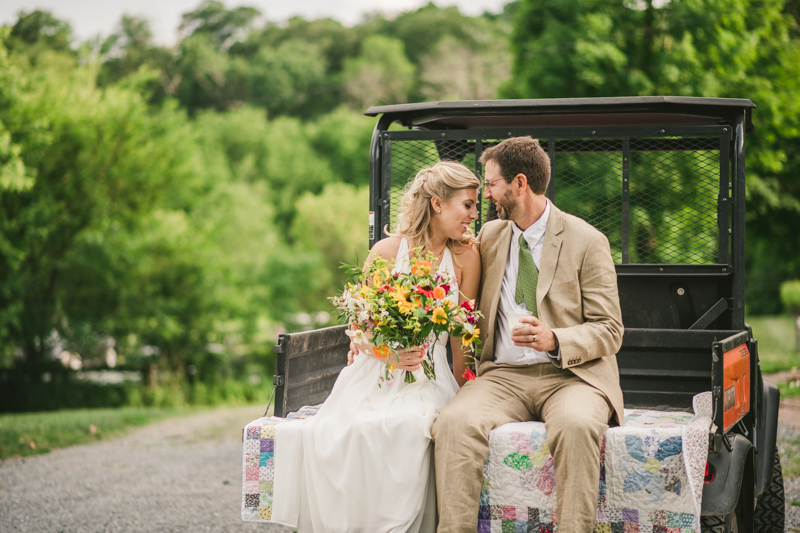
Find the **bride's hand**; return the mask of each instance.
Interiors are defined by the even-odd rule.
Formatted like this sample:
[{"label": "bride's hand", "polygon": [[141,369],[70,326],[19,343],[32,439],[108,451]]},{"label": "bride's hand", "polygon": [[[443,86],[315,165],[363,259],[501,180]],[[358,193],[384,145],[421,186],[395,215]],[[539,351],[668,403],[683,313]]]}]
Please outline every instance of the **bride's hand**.
[{"label": "bride's hand", "polygon": [[347,355],[347,366],[348,366],[352,365],[354,361],[354,357],[357,353],[358,351],[357,347],[355,343],[351,341],[350,344],[349,351]]},{"label": "bride's hand", "polygon": [[[409,371],[413,371],[419,368],[424,357],[425,353],[424,349],[418,346],[418,347],[405,348],[398,351],[399,362],[394,357],[390,355],[390,362],[394,364],[397,369]],[[393,358],[396,361],[391,361]]]}]

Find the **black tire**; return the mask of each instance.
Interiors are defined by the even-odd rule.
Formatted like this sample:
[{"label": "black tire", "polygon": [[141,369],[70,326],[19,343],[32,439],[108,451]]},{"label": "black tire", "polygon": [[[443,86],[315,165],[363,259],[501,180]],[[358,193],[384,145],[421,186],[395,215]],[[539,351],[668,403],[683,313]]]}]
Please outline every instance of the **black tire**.
[{"label": "black tire", "polygon": [[760,533],[783,533],[785,525],[785,497],[781,463],[778,451],[776,449],[774,456],[772,479],[769,485],[758,499],[754,514],[754,530]]},{"label": "black tire", "polygon": [[739,530],[737,517],[735,512],[725,516],[701,516],[701,533],[738,533]]}]

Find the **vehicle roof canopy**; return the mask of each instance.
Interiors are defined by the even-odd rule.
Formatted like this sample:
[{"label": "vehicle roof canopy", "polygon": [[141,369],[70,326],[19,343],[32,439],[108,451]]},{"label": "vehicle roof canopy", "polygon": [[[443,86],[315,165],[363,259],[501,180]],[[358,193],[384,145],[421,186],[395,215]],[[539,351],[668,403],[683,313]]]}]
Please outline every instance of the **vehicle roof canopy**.
[{"label": "vehicle roof canopy", "polygon": [[665,96],[586,98],[452,101],[403,104],[371,107],[364,114],[368,116],[385,115],[403,126],[419,129],[475,129],[515,127],[637,126],[690,125],[731,125],[738,114],[745,113],[745,131],[749,133],[755,130],[751,119],[752,109],[757,107],[748,99]]}]

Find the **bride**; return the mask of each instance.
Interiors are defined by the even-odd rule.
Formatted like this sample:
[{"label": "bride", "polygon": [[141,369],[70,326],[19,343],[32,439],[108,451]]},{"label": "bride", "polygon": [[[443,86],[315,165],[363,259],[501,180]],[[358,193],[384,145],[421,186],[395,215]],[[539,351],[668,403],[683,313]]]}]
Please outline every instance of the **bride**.
[{"label": "bride", "polygon": [[[378,386],[385,362],[372,355],[372,346],[352,345],[357,354],[339,376],[330,395],[315,417],[277,425],[275,430],[276,464],[272,521],[306,532],[414,533],[435,531],[436,522],[436,498],[430,429],[440,409],[451,400],[464,380],[465,365],[460,339],[452,338],[453,374],[448,372],[445,343],[447,339],[445,332],[433,345],[433,360],[437,370],[435,380],[421,379],[406,384],[400,372],[418,369],[424,355],[421,346],[400,350],[392,386]],[[463,165],[453,162],[440,162],[418,173],[403,197],[397,233],[376,243],[367,260],[368,265],[377,257],[396,258],[394,272],[409,272],[409,256],[418,247],[435,255],[437,272],[449,270],[456,280],[447,298],[458,303],[476,298],[480,276],[480,257],[468,227],[477,217],[479,179]]]}]

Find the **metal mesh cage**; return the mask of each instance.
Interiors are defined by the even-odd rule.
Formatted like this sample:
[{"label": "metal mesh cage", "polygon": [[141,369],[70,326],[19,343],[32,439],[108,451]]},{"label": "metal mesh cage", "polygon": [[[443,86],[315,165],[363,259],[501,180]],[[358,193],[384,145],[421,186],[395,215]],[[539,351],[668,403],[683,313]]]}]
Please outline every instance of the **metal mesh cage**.
[{"label": "metal mesh cage", "polygon": [[564,211],[583,219],[606,235],[609,240],[613,258],[616,263],[622,263],[622,169],[622,140],[577,139],[579,140],[556,140],[555,145],[554,171],[551,177],[557,199],[556,205]]},{"label": "metal mesh cage", "polygon": [[[585,220],[608,236],[614,261],[619,264],[713,264],[727,261],[727,228],[721,236],[718,203],[720,191],[728,186],[727,165],[722,168],[721,137],[639,137],[611,138],[570,138],[539,141],[552,158],[552,173],[549,197],[562,210]],[[431,140],[396,138],[391,140],[391,160],[384,168],[384,179],[388,178],[389,214],[388,221],[391,231],[395,230],[402,197],[408,184],[420,170],[442,160],[460,161],[481,177],[484,170],[477,161],[481,151],[503,140],[477,136],[473,139]],[[473,229],[477,232],[482,224],[494,217],[488,201],[482,200],[479,205],[479,218]],[[433,132],[425,132],[429,139]]]},{"label": "metal mesh cage", "polygon": [[648,139],[631,139],[630,164],[630,263],[706,264],[719,262],[718,241],[717,199],[720,181],[719,156],[719,139],[702,139],[652,138]]}]

